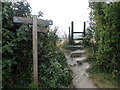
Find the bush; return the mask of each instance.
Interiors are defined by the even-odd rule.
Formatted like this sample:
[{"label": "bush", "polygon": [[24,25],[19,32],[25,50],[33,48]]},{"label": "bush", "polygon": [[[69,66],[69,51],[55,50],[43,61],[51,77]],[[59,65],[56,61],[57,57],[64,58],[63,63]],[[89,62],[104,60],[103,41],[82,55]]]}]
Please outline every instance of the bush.
[{"label": "bush", "polygon": [[[5,3],[1,4],[3,5],[3,30],[2,36],[3,40],[2,45],[3,43],[3,53],[2,51],[3,59],[2,67],[3,73],[2,71],[3,77],[2,81],[3,83],[3,88],[31,88],[36,87],[36,83],[30,83],[33,82],[33,73],[32,46],[32,29],[31,25],[27,24],[19,24],[13,23],[12,19],[14,15],[25,17],[27,16],[31,17],[30,10],[31,12],[30,7],[28,3],[19,2],[15,3],[11,3],[7,2],[9,3]],[[71,75],[65,58],[64,53],[59,50],[56,45],[57,38],[56,31],[49,31],[46,33],[38,33],[38,56],[39,80],[39,87],[44,88],[48,87],[49,88],[65,87],[69,86],[68,85],[71,81]]]}]

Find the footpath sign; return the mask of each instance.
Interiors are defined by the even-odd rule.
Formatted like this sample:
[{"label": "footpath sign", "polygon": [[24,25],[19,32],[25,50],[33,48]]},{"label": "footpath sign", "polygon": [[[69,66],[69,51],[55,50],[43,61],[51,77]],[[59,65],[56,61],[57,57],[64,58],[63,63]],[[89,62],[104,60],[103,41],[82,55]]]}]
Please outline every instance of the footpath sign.
[{"label": "footpath sign", "polygon": [[[17,23],[28,23],[33,24],[34,19],[33,21],[34,16],[35,16],[37,15],[33,15],[33,18],[29,18],[17,17],[13,17],[13,21]],[[47,20],[37,19],[37,24],[46,25],[46,26],[51,25],[54,23],[50,20]]]},{"label": "footpath sign", "polygon": [[37,29],[38,27],[37,26],[38,24],[46,26],[52,25],[54,23],[50,20],[47,20],[37,19],[37,15],[33,15],[33,17],[31,18],[15,17],[13,17],[13,22],[20,23],[28,23],[33,24],[33,28],[32,32],[33,36],[33,68],[34,78],[34,82],[38,84],[38,51],[37,53],[38,45],[37,47],[38,43],[37,40],[38,36],[37,38],[37,32],[47,32],[47,28],[41,28]]}]

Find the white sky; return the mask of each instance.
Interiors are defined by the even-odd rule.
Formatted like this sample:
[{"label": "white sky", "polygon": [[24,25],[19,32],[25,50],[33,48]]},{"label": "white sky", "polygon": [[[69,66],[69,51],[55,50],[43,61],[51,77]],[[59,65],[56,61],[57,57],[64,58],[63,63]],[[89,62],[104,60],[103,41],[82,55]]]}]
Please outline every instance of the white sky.
[{"label": "white sky", "polygon": [[88,0],[27,0],[30,4],[30,5],[32,8],[32,14],[36,14],[40,11],[42,11],[44,14],[44,19],[49,19],[53,20],[53,24],[52,27],[58,26],[59,27],[58,32],[59,35],[64,35],[64,32],[68,34],[69,30],[68,32],[68,27],[71,26],[71,21],[74,21],[74,31],[83,31],[83,22],[89,20],[88,16],[89,18]]}]

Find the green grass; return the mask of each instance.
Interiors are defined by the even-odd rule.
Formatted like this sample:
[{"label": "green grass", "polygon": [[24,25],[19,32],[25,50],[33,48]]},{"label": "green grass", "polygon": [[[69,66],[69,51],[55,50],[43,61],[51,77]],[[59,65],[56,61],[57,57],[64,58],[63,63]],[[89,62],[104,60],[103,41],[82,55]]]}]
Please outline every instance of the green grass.
[{"label": "green grass", "polygon": [[89,72],[89,76],[95,85],[96,86],[99,88],[118,88],[118,80],[114,78],[113,78],[111,73],[108,73],[103,70],[98,66],[94,64],[94,63],[96,59],[93,52],[94,50],[95,49],[89,47],[87,48],[86,49],[87,52],[85,53],[87,58],[89,59],[85,60],[90,63],[90,68],[86,70],[88,71],[86,72]]},{"label": "green grass", "polygon": [[34,82],[31,83],[31,85],[30,83],[28,87],[31,88],[38,88],[38,84]]},{"label": "green grass", "polygon": [[70,51],[74,51],[79,49],[83,49],[83,47],[71,47],[75,45],[70,44],[68,41],[65,41],[61,46],[62,48]]},{"label": "green grass", "polygon": [[89,76],[92,80],[95,86],[97,86],[99,88],[118,88],[118,84],[116,80],[115,82],[114,78],[113,80],[109,74],[101,73],[93,73],[95,74],[90,73]]}]

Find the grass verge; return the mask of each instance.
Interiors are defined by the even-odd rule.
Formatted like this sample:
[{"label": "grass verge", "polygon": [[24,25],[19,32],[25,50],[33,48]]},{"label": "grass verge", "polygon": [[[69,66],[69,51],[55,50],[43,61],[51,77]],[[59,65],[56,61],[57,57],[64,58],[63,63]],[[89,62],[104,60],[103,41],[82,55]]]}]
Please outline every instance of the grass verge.
[{"label": "grass verge", "polygon": [[118,88],[118,79],[113,78],[111,74],[109,73],[104,72],[104,71],[96,66],[94,66],[94,62],[96,59],[93,52],[94,51],[93,48],[88,48],[84,49],[88,52],[85,53],[85,55],[88,59],[85,61],[89,62],[90,66],[91,67],[87,69],[87,71],[89,74],[90,79],[91,79],[96,87],[101,88]]},{"label": "grass verge", "polygon": [[93,73],[95,74],[90,73],[89,76],[92,80],[95,86],[97,86],[99,88],[118,88],[118,83],[110,77],[110,75],[103,73]]}]

